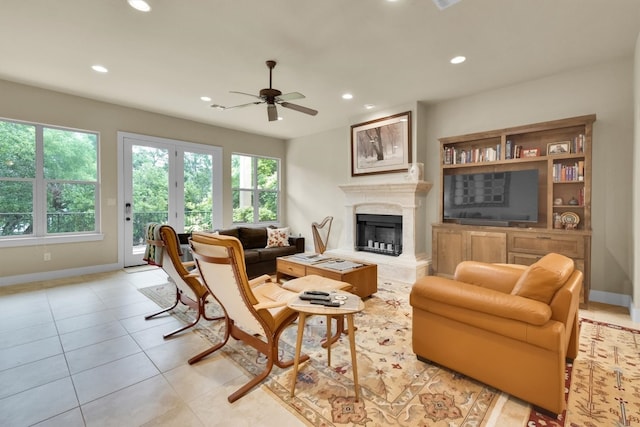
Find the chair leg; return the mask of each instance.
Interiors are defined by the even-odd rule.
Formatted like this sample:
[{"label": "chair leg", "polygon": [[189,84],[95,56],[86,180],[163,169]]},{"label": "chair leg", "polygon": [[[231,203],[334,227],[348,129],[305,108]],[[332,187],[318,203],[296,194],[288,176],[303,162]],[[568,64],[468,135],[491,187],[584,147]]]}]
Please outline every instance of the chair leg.
[{"label": "chair leg", "polygon": [[211,318],[207,317],[206,312],[206,304],[210,302],[206,300],[207,295],[206,295],[199,299],[199,307],[198,309],[201,314],[203,318],[209,321],[213,321],[220,320],[224,318],[224,316],[220,316]]},{"label": "chair leg", "polygon": [[197,318],[191,323],[166,334],[163,335],[163,338],[166,339],[172,336],[177,333],[181,332],[194,326],[197,324],[200,318],[200,314],[198,314]]},{"label": "chair leg", "polygon": [[274,363],[273,356],[268,358],[267,365],[261,374],[256,376],[243,386],[230,395],[228,397],[228,401],[231,403],[242,397],[254,387],[261,382],[268,376],[272,369]]},{"label": "chair leg", "polygon": [[336,320],[336,332],[328,341],[326,338],[322,340],[321,346],[324,348],[335,343],[340,338],[342,334],[346,332],[344,328],[344,316],[339,315],[334,317],[328,317],[330,322],[332,318]]},{"label": "chair leg", "polygon": [[178,304],[180,299],[180,294],[178,289],[176,286],[176,298],[172,306],[163,309],[155,313],[144,316],[145,320],[148,320],[158,315],[169,311],[174,309]]},{"label": "chair leg", "polygon": [[188,364],[193,364],[197,362],[221,348],[226,344],[229,338],[230,334],[230,330],[232,326],[231,322],[228,317],[225,316],[225,334],[223,340],[219,343],[204,351],[194,356],[188,360]]}]

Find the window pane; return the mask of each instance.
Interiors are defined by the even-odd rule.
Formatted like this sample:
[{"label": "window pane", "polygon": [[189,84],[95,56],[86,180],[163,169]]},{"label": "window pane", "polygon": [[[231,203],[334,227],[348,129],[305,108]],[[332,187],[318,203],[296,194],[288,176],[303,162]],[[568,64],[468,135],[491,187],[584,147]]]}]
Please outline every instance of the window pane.
[{"label": "window pane", "polygon": [[257,161],[257,168],[258,188],[261,189],[278,190],[278,160],[274,159],[258,158]]},{"label": "window pane", "polygon": [[[0,120],[0,177],[35,178],[35,172],[36,164],[35,155],[36,147],[35,126],[13,123]],[[0,212],[4,209],[0,206]]]},{"label": "window pane", "polygon": [[33,182],[29,181],[4,181],[0,180],[0,236],[25,235],[33,234]]},{"label": "window pane", "polygon": [[213,187],[212,178],[213,176],[212,165],[213,156],[209,154],[204,154],[185,152],[184,157],[184,230],[187,232],[209,230],[213,229],[212,218],[213,213],[212,196]]},{"label": "window pane", "polygon": [[43,128],[44,156],[44,179],[97,181],[97,135],[73,131]]},{"label": "window pane", "polygon": [[277,205],[278,207],[277,192],[260,192],[259,197],[260,202],[259,213],[259,221],[276,221],[278,218],[277,212],[278,214]]},{"label": "window pane", "polygon": [[254,223],[253,191],[234,190],[232,191],[233,205],[233,222],[244,223]]},{"label": "window pane", "polygon": [[133,187],[133,246],[146,246],[146,239],[144,235],[145,226],[150,222],[168,223],[169,183],[169,151],[165,149],[135,145],[132,149]]},{"label": "window pane", "polygon": [[252,162],[253,158],[249,156],[237,155],[232,155],[232,188],[242,188],[246,189],[250,188],[254,188],[253,179],[253,169]]},{"label": "window pane", "polygon": [[77,184],[53,182],[47,185],[47,233],[61,233],[95,231],[95,214],[96,184]]}]

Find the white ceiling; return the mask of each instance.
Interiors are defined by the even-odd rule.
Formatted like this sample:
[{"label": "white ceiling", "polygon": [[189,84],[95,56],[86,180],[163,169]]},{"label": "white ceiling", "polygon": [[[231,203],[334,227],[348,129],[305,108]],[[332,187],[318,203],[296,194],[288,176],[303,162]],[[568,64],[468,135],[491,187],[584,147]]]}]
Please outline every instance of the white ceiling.
[{"label": "white ceiling", "polygon": [[[416,101],[434,102],[543,77],[563,71],[632,56],[640,27],[640,0],[464,0],[442,11],[430,0],[186,0],[148,0],[153,10],[146,14],[130,8],[125,0],[0,0],[0,78],[220,126],[287,139],[350,125],[350,119],[367,113],[363,104],[374,104],[378,110]],[[253,93],[269,86],[267,59],[277,60],[272,85],[284,93],[298,91],[307,97],[293,102],[320,111],[315,117],[279,107],[283,121],[267,122],[266,104],[223,111],[210,108],[210,104],[234,105],[253,101],[249,96],[228,93],[232,90]],[[449,58],[463,54],[469,59],[459,66],[450,65]],[[96,63],[106,66],[110,73],[100,75],[89,68]],[[355,96],[351,101],[341,100],[341,93],[349,91]],[[207,103],[198,99],[205,94],[213,99]]]}]

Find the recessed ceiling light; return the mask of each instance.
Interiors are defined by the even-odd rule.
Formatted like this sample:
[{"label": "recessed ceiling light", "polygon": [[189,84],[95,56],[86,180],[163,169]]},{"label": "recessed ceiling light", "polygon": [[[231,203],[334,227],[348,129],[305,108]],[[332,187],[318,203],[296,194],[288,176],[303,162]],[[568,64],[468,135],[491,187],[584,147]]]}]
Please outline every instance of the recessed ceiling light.
[{"label": "recessed ceiling light", "polygon": [[454,56],[450,61],[451,64],[458,64],[462,63],[466,61],[466,57],[462,56]]},{"label": "recessed ceiling light", "polygon": [[283,118],[284,117],[278,116],[277,120],[280,121],[284,120],[283,119]]},{"label": "recessed ceiling light", "polygon": [[143,0],[128,0],[129,5],[133,8],[139,11],[145,12],[149,12],[151,9],[150,5],[145,1]]},{"label": "recessed ceiling light", "polygon": [[353,95],[349,93],[345,93],[342,95],[342,99],[349,100],[353,98]]},{"label": "recessed ceiling light", "polygon": [[96,64],[91,67],[94,71],[101,73],[107,73],[108,71],[109,70],[105,67],[101,65]]},{"label": "recessed ceiling light", "polygon": [[376,106],[372,104],[366,104],[365,103],[364,108],[370,110],[368,109],[372,109]]},{"label": "recessed ceiling light", "polygon": [[206,96],[201,96],[200,99],[205,102],[210,102],[212,99],[210,97]]}]

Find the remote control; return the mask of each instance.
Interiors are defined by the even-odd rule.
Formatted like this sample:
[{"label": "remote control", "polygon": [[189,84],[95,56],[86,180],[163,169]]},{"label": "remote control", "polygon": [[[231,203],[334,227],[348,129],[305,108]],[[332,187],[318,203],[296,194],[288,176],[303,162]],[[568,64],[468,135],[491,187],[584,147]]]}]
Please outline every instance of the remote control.
[{"label": "remote control", "polygon": [[304,294],[309,295],[315,295],[327,296],[331,295],[327,292],[315,290],[310,290],[308,291],[304,291]]},{"label": "remote control", "polygon": [[318,295],[302,294],[298,297],[302,300],[316,301],[325,302],[330,302],[332,298],[328,295]]},{"label": "remote control", "polygon": [[310,303],[313,304],[322,305],[326,307],[339,307],[341,306],[340,302],[336,301],[331,301],[315,300],[311,300]]}]

